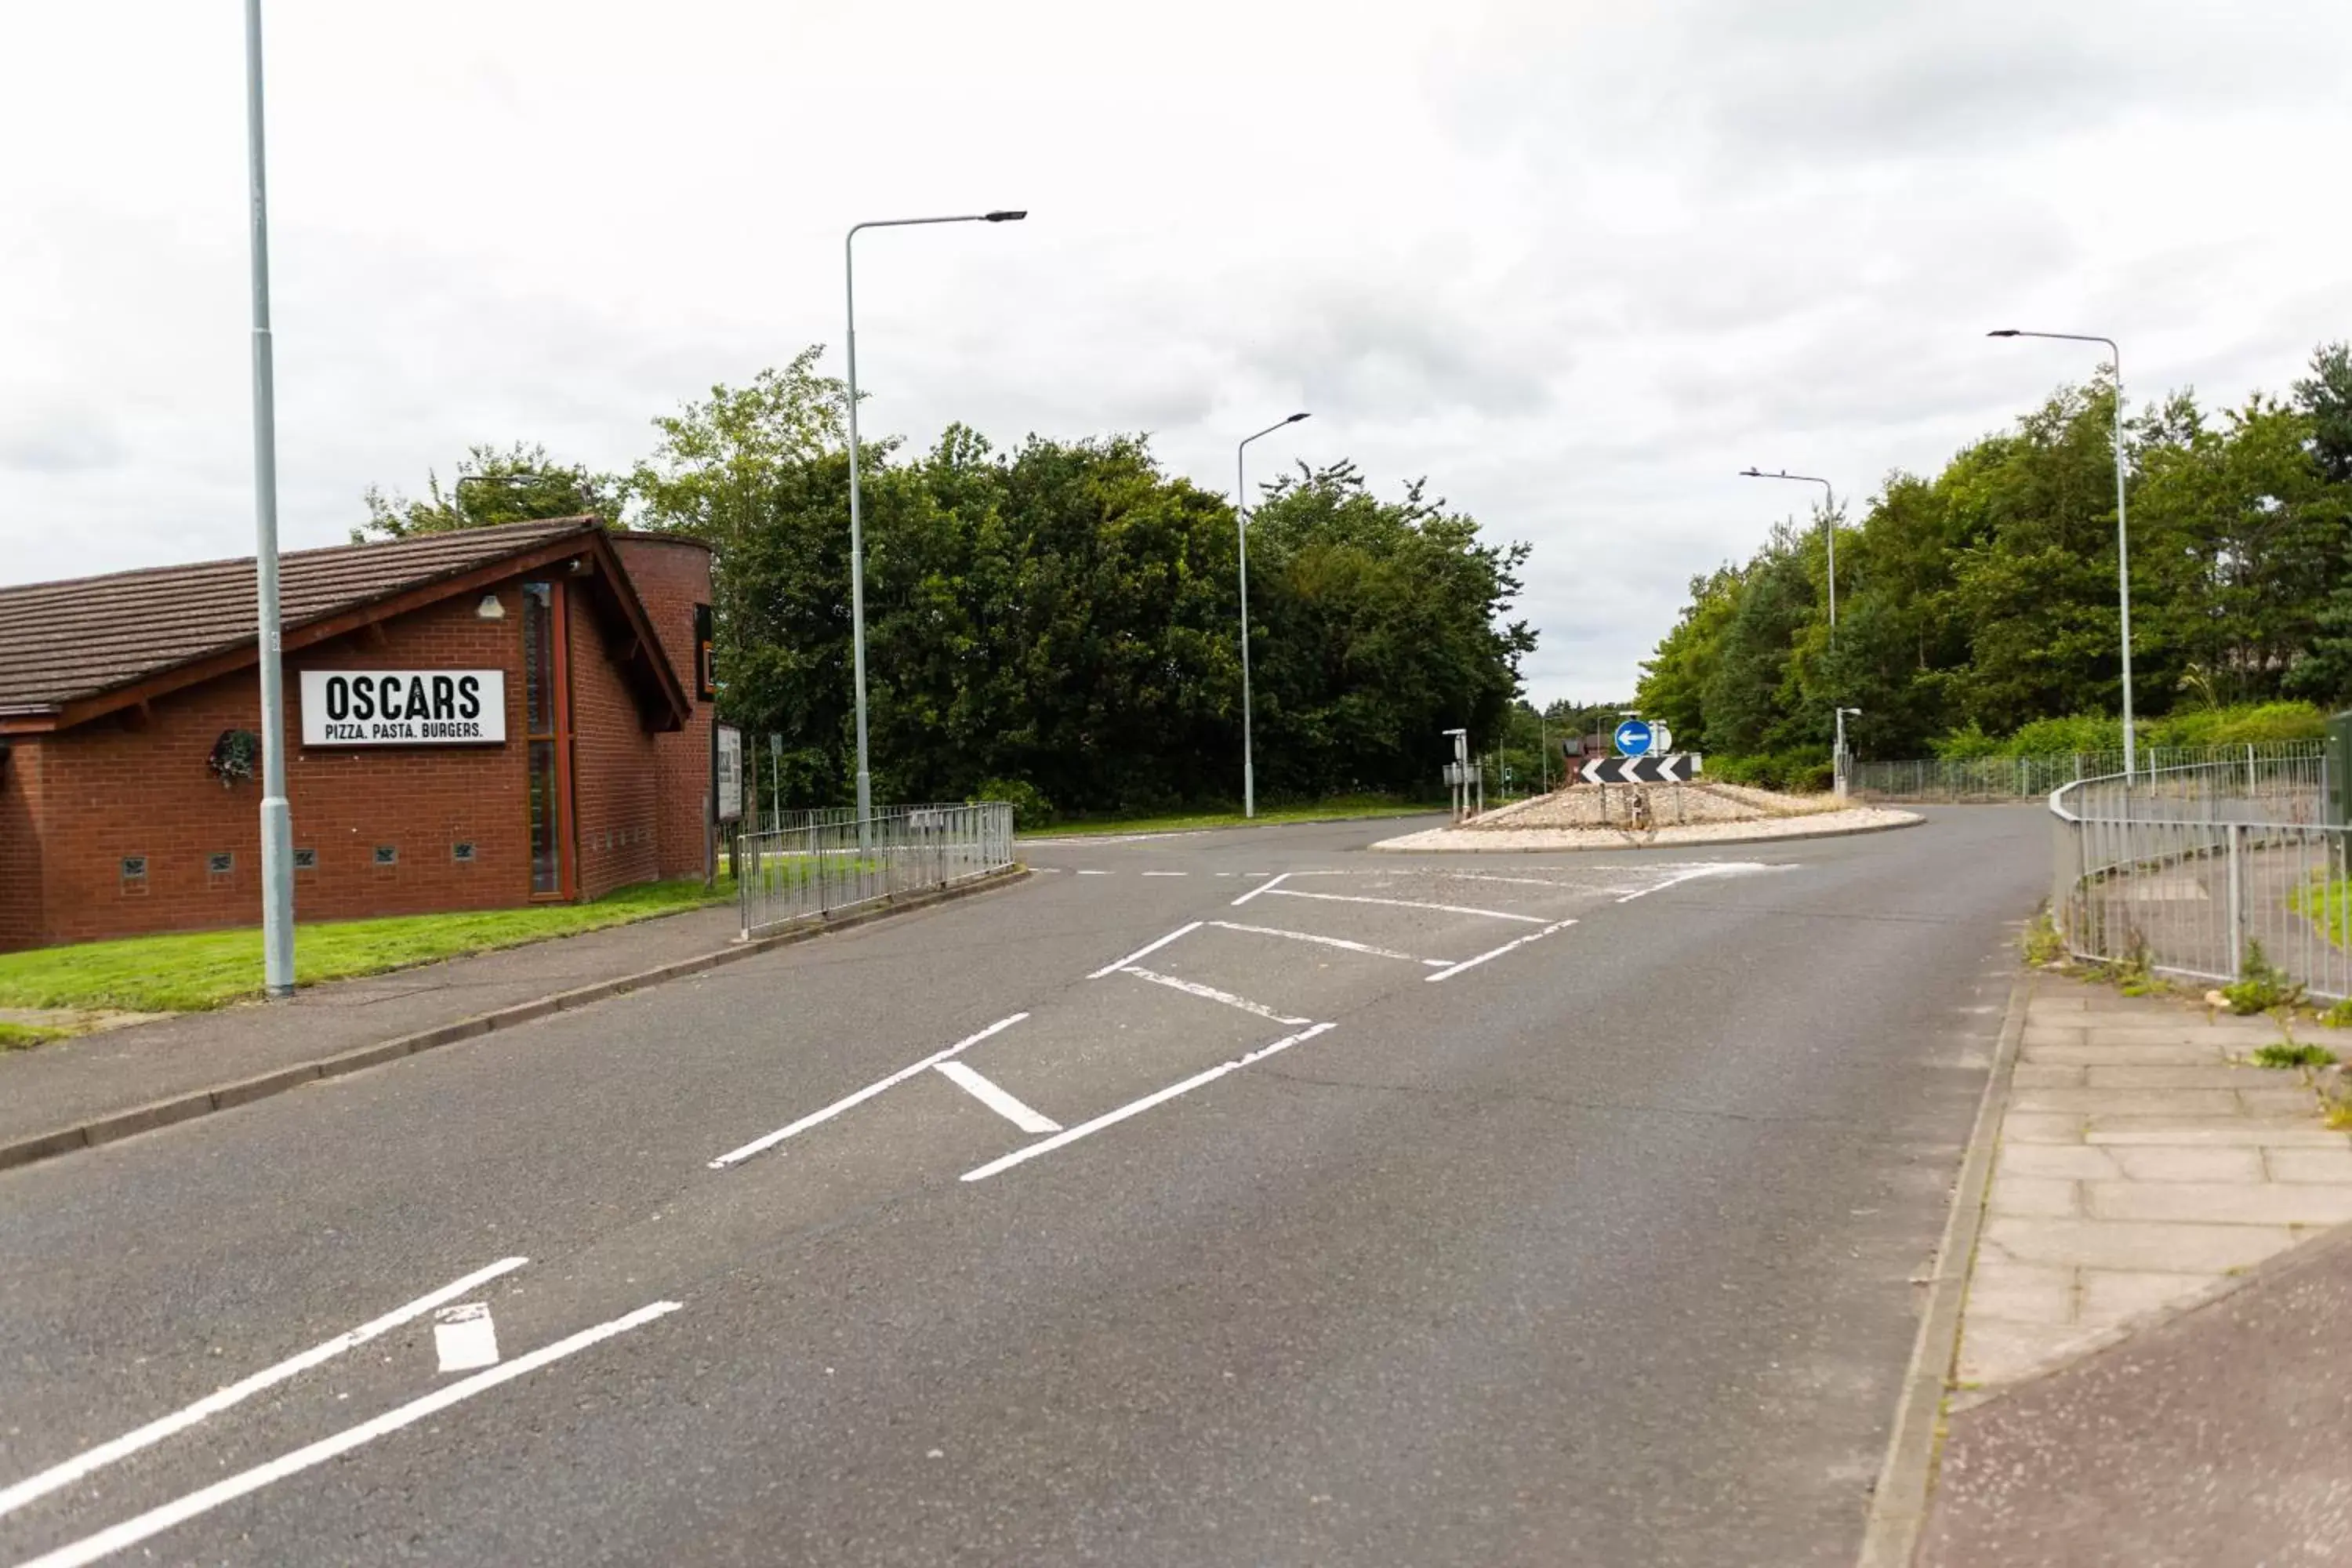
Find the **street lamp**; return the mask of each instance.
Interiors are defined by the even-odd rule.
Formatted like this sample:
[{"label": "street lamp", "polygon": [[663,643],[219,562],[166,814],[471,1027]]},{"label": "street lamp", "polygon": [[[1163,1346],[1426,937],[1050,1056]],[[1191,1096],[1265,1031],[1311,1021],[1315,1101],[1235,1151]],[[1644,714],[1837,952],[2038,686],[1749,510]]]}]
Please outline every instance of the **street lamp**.
[{"label": "street lamp", "polygon": [[253,431],[257,536],[257,673],[261,705],[262,798],[259,810],[266,995],[271,998],[291,997],[295,988],[292,908],[292,839],[285,761],[285,730],[275,452],[273,342],[268,283],[265,137],[260,0],[245,0],[245,26],[248,144]]},{"label": "street lamp", "polygon": [[1823,521],[1827,555],[1828,586],[1828,625],[1833,645],[1836,616],[1833,510],[1834,499],[1830,481],[1821,478],[1791,474],[1784,470],[1768,474],[1752,465],[1741,472],[1741,477],[1780,479],[1819,484],[1823,487],[1825,494]]},{"label": "street lamp", "polygon": [[1302,410],[1242,440],[1236,447],[1236,487],[1235,502],[1239,571],[1241,654],[1244,688],[1244,817],[1255,818],[1254,763],[1246,561],[1245,450],[1248,445],[1263,437],[1311,416]]},{"label": "street lamp", "polygon": [[2113,339],[2099,335],[2002,329],[1987,332],[1988,337],[2011,339],[2023,337],[2101,343],[2110,348],[2116,374],[2116,405],[2114,421],[2114,441],[2117,511],[2118,584],[2120,620],[2122,724],[2126,779],[2134,773],[2136,754],[2133,712],[2130,616],[2126,505],[2126,464],[2124,437],[2124,394],[2120,365],[2120,349]]},{"label": "street lamp", "polygon": [[1849,716],[1860,716],[1863,710],[1858,708],[1839,707],[1834,710],[1836,729],[1833,760],[1833,777],[1836,797],[1843,802],[1847,796],[1847,751],[1844,735],[1844,721]]},{"label": "street lamp", "polygon": [[858,437],[854,279],[854,240],[860,229],[972,222],[999,223],[1026,219],[1027,211],[998,209],[985,213],[861,222],[851,226],[845,237],[845,285],[847,321],[845,353],[851,544],[850,551],[853,620],[853,652],[856,749],[856,793],[863,843],[865,825],[871,816],[862,560],[862,520],[858,477]]}]

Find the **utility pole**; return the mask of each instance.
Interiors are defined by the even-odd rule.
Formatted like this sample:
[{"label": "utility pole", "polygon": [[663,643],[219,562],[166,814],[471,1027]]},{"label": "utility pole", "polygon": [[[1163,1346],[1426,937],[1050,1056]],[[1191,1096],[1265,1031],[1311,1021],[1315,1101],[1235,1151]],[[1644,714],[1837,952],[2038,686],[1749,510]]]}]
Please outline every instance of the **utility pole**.
[{"label": "utility pole", "polygon": [[245,0],[249,192],[252,384],[257,599],[257,665],[260,695],[263,797],[260,805],[261,873],[266,995],[273,999],[290,997],[295,990],[292,902],[292,839],[286,766],[274,424],[274,373],[269,296],[260,0]]}]

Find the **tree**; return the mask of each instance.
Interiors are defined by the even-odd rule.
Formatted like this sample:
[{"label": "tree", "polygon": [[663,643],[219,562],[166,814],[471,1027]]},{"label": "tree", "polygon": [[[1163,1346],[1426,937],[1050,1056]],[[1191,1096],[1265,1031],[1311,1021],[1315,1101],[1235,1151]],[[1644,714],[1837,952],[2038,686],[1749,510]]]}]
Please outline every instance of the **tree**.
[{"label": "tree", "polygon": [[369,520],[350,531],[352,543],[402,538],[521,521],[593,515],[611,520],[618,517],[625,502],[625,484],[612,476],[594,475],[583,466],[558,464],[542,445],[517,442],[505,448],[477,443],[458,463],[451,488],[444,492],[436,471],[428,470],[427,499],[416,500],[372,484],[362,495]]}]

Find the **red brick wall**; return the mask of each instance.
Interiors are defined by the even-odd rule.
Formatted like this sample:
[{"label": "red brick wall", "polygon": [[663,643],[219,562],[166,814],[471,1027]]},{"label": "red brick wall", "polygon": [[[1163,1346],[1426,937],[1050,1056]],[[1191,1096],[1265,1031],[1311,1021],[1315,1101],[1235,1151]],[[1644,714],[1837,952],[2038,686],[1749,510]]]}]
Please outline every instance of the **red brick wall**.
[{"label": "red brick wall", "polygon": [[[413,613],[287,659],[289,787],[296,847],[316,849],[317,868],[295,872],[296,918],[306,921],[521,905],[530,900],[520,575],[495,587],[504,618],[480,619],[478,590]],[[258,777],[224,789],[205,763],[222,731],[259,729],[257,681],[248,671],[158,699],[139,729],[116,717],[16,743],[0,786],[0,948],[258,922]],[[617,632],[594,607],[595,589],[554,569],[569,597],[576,882],[583,898],[656,876],[699,875],[708,709],[699,706],[688,731],[649,733],[633,687],[603,650]],[[506,671],[508,742],[502,745],[399,748],[300,747],[299,669],[310,668],[495,668]],[[693,606],[709,594],[709,552],[681,541],[616,539],[667,652],[690,690]],[[147,876],[134,883],[120,875],[124,857],[145,857]],[[231,854],[230,870],[212,874],[206,857]],[[374,864],[378,845],[396,849],[394,865]],[[470,864],[453,858],[458,842],[474,845]]]},{"label": "red brick wall", "polygon": [[582,898],[593,900],[618,887],[657,879],[660,874],[656,735],[647,732],[641,709],[624,674],[602,651],[617,629],[605,626],[594,607],[594,591],[578,580],[567,584],[573,795],[578,826],[578,887]]},{"label": "red brick wall", "polygon": [[711,602],[710,554],[708,548],[693,541],[664,535],[620,533],[611,539],[634,584],[672,666],[694,706],[691,719],[683,730],[654,736],[660,827],[659,866],[663,877],[699,876],[704,867],[703,823],[709,779],[711,708],[698,698],[694,656],[695,605]]},{"label": "red brick wall", "polygon": [[39,790],[42,748],[40,742],[27,738],[16,741],[8,755],[0,761],[0,951],[31,945],[38,940],[42,921],[42,866]]}]

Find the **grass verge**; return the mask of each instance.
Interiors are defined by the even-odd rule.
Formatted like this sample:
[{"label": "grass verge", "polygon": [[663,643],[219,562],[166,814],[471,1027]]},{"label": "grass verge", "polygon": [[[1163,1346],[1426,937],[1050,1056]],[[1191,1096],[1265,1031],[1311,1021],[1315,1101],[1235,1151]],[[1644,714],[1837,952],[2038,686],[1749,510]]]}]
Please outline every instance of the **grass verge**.
[{"label": "grass verge", "polygon": [[0,1052],[30,1048],[54,1038],[63,1037],[68,1031],[0,1021]]},{"label": "grass verge", "polygon": [[[142,937],[0,953],[0,1006],[170,1012],[203,1010],[261,994],[265,976],[258,927]],[[625,888],[593,902],[297,925],[297,984],[361,976],[678,912],[733,898],[732,879],[722,878],[716,892],[707,892],[699,878]]]},{"label": "grass verge", "polygon": [[1052,837],[1175,831],[1266,825],[1325,819],[1348,819],[1420,815],[1447,810],[1445,803],[1413,802],[1379,795],[1351,795],[1297,805],[1261,809],[1254,819],[1236,810],[1185,813],[1060,822],[1020,835],[1028,837]]}]

